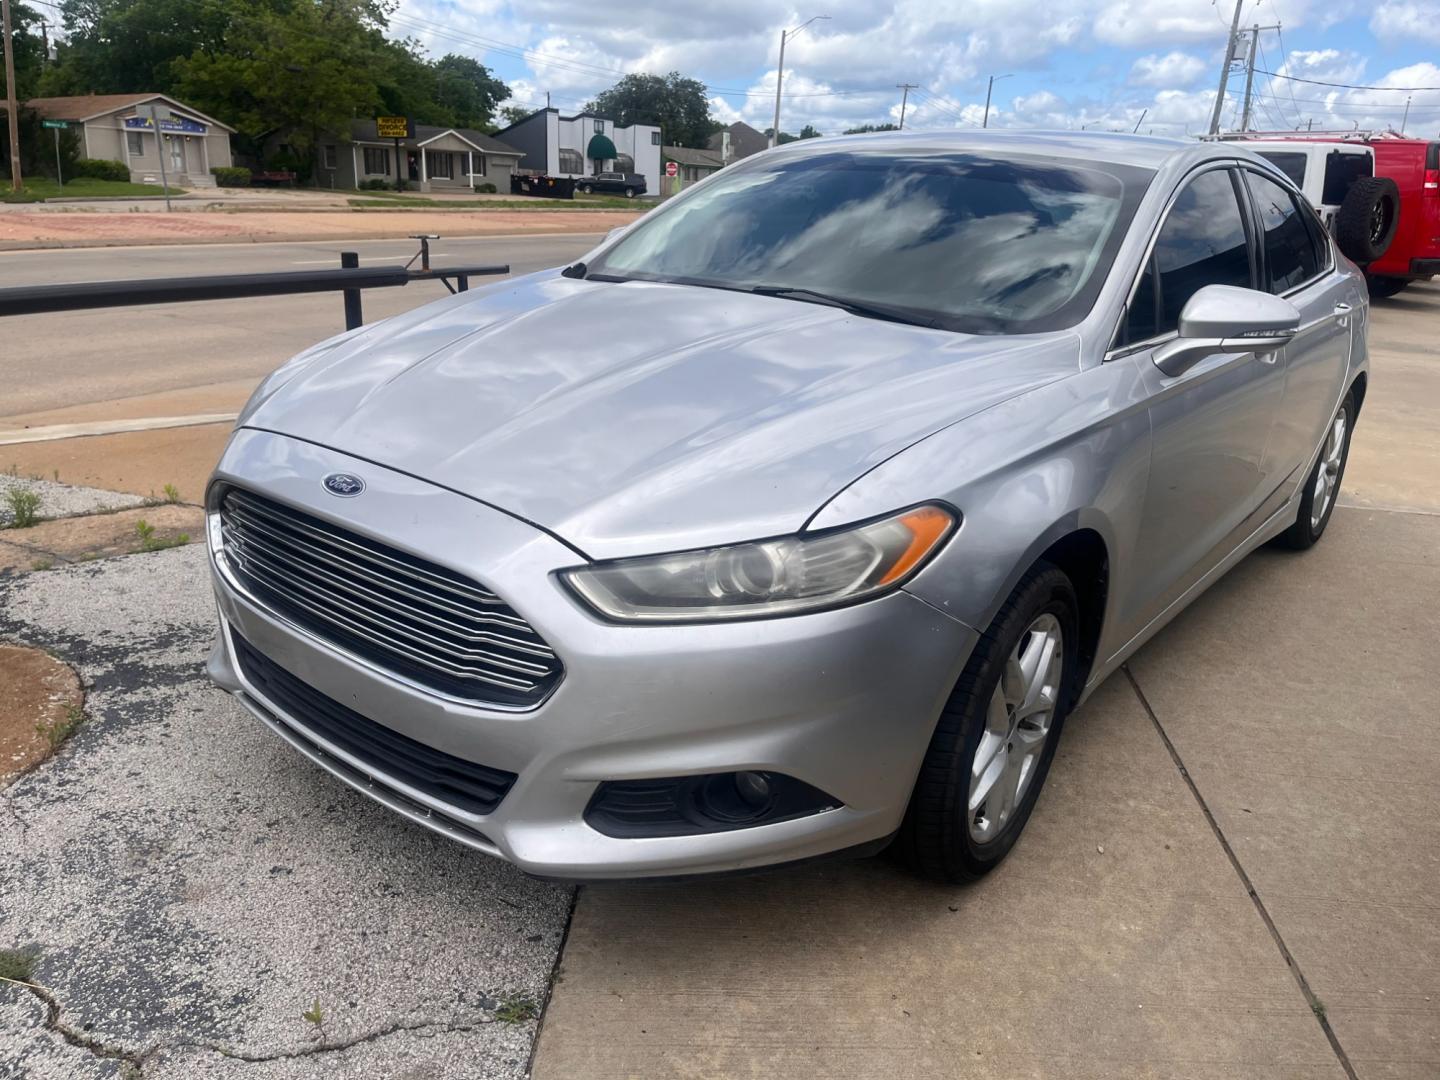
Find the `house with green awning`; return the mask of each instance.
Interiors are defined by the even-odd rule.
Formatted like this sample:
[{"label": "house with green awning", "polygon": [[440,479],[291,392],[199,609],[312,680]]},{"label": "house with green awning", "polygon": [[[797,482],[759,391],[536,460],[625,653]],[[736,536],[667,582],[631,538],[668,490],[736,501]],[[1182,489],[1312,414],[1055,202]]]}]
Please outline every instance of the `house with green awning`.
[{"label": "house with green awning", "polygon": [[649,192],[659,192],[662,172],[662,134],[659,126],[638,124],[618,127],[609,117],[587,111],[571,116],[562,116],[557,108],[540,109],[496,134],[496,138],[524,153],[517,171],[537,175],[579,177],[594,176],[602,172],[637,173],[645,177]]}]

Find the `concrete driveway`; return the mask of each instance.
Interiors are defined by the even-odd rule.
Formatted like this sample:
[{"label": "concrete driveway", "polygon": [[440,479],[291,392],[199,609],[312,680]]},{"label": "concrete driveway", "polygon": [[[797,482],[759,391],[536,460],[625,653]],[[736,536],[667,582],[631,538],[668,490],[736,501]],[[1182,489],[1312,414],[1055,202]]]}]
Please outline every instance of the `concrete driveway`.
[{"label": "concrete driveway", "polygon": [[1440,352],[1440,288],[1426,287],[1374,306],[1374,383],[1357,431],[1345,499],[1323,544],[1305,555],[1257,552],[1165,631],[1073,719],[1025,840],[1002,870],[970,889],[941,888],[910,879],[881,859],[719,881],[581,888],[563,945],[573,892],[540,883],[401,822],[307,765],[201,678],[212,612],[198,547],[73,566],[0,582],[0,637],[41,644],[79,667],[89,686],[89,721],[58,758],[0,793],[0,948],[31,948],[53,1004],[11,986],[0,990],[0,1074],[22,1077],[521,1077],[531,1063],[532,1011],[552,988],[532,1065],[537,1078],[742,1077],[1373,1078],[1431,1080],[1440,1074],[1440,749],[1428,676],[1440,630]]}]

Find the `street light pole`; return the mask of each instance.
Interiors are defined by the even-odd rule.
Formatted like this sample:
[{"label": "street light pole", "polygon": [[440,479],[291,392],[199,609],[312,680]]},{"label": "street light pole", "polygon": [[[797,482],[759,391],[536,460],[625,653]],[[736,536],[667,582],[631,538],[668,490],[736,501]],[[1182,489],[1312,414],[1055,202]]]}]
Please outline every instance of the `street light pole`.
[{"label": "street light pole", "polygon": [[3,52],[7,90],[6,99],[8,122],[11,179],[13,192],[20,192],[22,185],[19,144],[18,106],[15,68],[13,54],[11,13],[9,0],[0,0],[0,27],[3,31]]},{"label": "street light pole", "polygon": [[772,131],[768,146],[773,147],[779,145],[781,100],[785,49],[787,38],[796,36],[816,20],[830,19],[828,15],[819,15],[813,17],[798,27],[791,30],[782,30],[781,36],[777,69],[777,79],[776,96]]},{"label": "street light pole", "polygon": [[1000,76],[991,75],[988,82],[984,116],[982,122],[982,128],[987,128],[993,88],[994,83],[1004,78],[1011,77],[1011,74],[998,75]]}]

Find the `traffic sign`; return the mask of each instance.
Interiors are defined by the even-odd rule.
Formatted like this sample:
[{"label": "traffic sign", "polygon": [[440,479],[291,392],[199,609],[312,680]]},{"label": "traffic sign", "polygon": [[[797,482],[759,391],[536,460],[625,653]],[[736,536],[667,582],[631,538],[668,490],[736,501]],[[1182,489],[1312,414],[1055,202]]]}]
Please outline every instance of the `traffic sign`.
[{"label": "traffic sign", "polygon": [[67,129],[69,125],[69,121],[65,120],[56,120],[46,119],[42,121],[42,127],[48,129],[57,129],[62,130]]},{"label": "traffic sign", "polygon": [[677,163],[673,161],[666,162],[665,173],[667,177],[674,177],[678,175],[678,168]]}]

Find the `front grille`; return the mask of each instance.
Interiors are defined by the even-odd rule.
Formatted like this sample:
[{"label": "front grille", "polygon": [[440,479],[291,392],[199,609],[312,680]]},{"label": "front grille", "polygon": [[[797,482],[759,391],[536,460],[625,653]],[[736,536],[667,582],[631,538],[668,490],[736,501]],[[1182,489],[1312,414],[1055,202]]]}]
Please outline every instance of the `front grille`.
[{"label": "front grille", "polygon": [[226,488],[219,499],[222,550],[233,575],[257,600],[318,636],[380,667],[447,696],[512,707],[530,707],[546,696],[564,672],[554,652],[532,627],[494,593],[458,574],[243,489]]},{"label": "front grille", "polygon": [[232,628],[230,633],[239,670],[258,694],[301,726],[299,734],[322,739],[386,776],[459,809],[481,816],[493,812],[516,780],[516,774],[467,761],[415,741],[344,706],[295,677],[253,647]]}]

